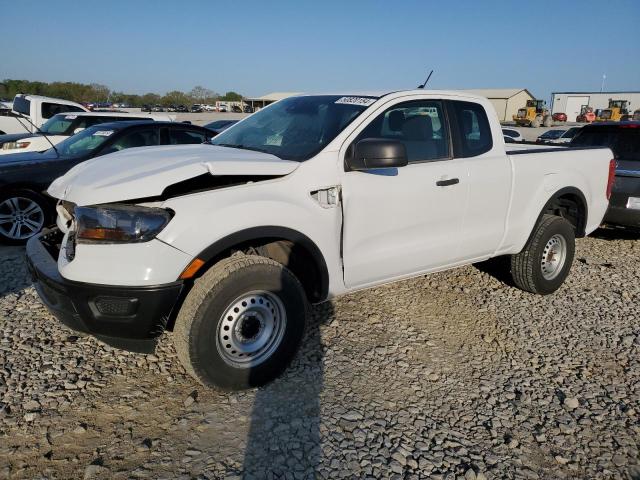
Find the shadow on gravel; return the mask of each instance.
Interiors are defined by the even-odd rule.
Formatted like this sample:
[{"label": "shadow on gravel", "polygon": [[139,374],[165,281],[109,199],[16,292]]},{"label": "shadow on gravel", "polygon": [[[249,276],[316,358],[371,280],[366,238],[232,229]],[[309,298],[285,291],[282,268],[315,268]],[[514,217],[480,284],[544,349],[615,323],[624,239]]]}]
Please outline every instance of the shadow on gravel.
[{"label": "shadow on gravel", "polygon": [[330,301],[311,308],[311,316],[301,348],[292,364],[282,377],[258,390],[255,397],[243,466],[245,479],[294,478],[316,478],[316,472],[321,459],[320,430],[320,397],[323,387],[323,365],[322,361],[324,354],[320,336],[320,325],[331,321],[334,315],[334,308]]},{"label": "shadow on gravel", "polygon": [[597,239],[613,241],[614,240],[640,240],[640,229],[612,228],[599,228],[599,229],[590,234],[590,236]]},{"label": "shadow on gravel", "polygon": [[497,280],[509,286],[515,286],[510,271],[510,256],[500,256],[481,262],[472,265],[478,270],[491,276]]},{"label": "shadow on gravel", "polygon": [[10,294],[18,292],[28,287],[32,284],[30,276],[27,269],[24,248],[20,247],[0,247],[0,298]]}]

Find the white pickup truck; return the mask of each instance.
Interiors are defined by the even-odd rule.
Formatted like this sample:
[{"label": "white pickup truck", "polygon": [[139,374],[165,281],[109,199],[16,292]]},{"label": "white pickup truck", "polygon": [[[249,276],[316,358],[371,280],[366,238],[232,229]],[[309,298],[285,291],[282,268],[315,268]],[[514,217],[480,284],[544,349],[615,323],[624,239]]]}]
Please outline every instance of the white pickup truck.
[{"label": "white pickup truck", "polygon": [[70,101],[38,95],[17,94],[13,101],[12,111],[10,115],[4,115],[0,116],[0,135],[12,134],[37,133],[37,129],[43,125],[50,118],[59,113],[87,112],[88,110],[80,104]]},{"label": "white pickup truck", "polygon": [[511,273],[516,286],[533,293],[548,294],[559,288],[569,273],[574,254],[574,239],[597,229],[607,209],[614,173],[610,149],[547,149],[506,151],[496,114],[488,99],[458,92],[415,90],[376,94],[306,95],[281,100],[245,119],[213,139],[211,145],[155,147],[125,151],[82,163],[54,182],[47,192],[59,199],[57,227],[28,241],[27,260],[42,300],[62,322],[112,345],[147,352],[161,333],[171,331],[180,358],[189,372],[204,385],[235,389],[257,386],[274,378],[286,367],[301,342],[309,305],[356,290],[505,255],[511,257]]}]

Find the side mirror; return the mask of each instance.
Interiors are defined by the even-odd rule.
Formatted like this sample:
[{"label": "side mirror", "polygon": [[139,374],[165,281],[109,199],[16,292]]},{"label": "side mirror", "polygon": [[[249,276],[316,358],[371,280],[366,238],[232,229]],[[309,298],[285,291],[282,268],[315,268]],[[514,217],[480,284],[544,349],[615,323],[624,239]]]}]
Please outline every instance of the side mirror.
[{"label": "side mirror", "polygon": [[368,138],[360,141],[356,144],[352,156],[346,159],[346,165],[350,171],[360,171],[373,169],[396,168],[406,166],[408,163],[406,149],[405,145],[401,141],[378,138]]},{"label": "side mirror", "polygon": [[86,128],[79,127],[81,128],[78,128],[74,129],[73,133],[74,135],[84,130]]}]

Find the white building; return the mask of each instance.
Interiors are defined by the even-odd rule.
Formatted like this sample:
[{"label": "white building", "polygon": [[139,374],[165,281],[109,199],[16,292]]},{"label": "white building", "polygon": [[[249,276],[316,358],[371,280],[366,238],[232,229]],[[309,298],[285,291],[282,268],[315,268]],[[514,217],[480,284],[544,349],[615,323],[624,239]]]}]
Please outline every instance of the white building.
[{"label": "white building", "polygon": [[552,113],[556,113],[561,112],[566,113],[569,121],[575,121],[575,119],[580,113],[582,106],[590,106],[595,110],[608,108],[609,100],[627,100],[629,103],[628,109],[630,113],[640,108],[640,91],[614,91],[610,92],[556,92],[552,93]]},{"label": "white building", "polygon": [[300,92],[274,92],[260,97],[248,98],[244,98],[244,103],[249,105],[255,110],[262,108],[276,101],[293,96],[302,94]]},{"label": "white building", "polygon": [[519,108],[526,107],[526,100],[535,100],[535,98],[527,89],[521,88],[511,88],[507,89],[482,89],[464,90],[467,92],[479,95],[488,98],[495,107],[499,121],[512,121],[513,117],[517,112]]}]

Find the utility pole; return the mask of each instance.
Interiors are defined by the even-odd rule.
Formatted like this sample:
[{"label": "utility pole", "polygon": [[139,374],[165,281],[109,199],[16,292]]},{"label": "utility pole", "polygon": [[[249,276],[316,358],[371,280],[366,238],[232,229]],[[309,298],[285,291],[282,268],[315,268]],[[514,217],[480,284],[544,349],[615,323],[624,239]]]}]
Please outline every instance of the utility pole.
[{"label": "utility pole", "polygon": [[601,86],[600,93],[602,93],[604,89],[604,86],[606,78],[606,74],[603,74],[602,77],[602,81]]}]

